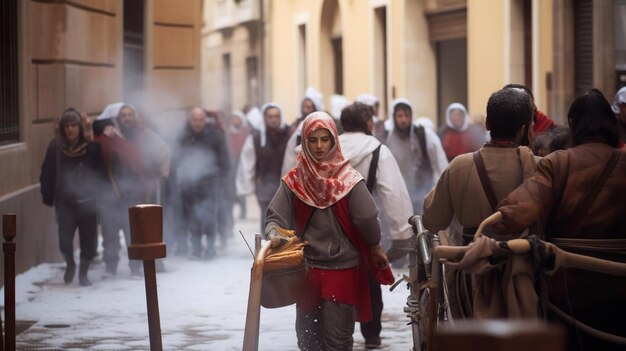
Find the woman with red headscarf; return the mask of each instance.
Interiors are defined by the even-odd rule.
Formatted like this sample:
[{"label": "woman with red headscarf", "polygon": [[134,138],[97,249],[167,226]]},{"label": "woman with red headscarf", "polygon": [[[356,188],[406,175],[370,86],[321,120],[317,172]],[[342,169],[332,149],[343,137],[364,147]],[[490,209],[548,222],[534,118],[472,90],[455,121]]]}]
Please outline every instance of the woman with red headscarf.
[{"label": "woman with red headscarf", "polygon": [[339,144],[337,129],[332,117],[323,112],[315,112],[308,115],[303,122],[302,137],[302,149],[298,155],[296,165],[283,178],[280,186],[267,210],[265,232],[269,239],[279,235],[275,228],[294,228],[301,240],[309,243],[304,250],[304,257],[308,268],[305,295],[297,304],[296,329],[299,349],[312,350],[351,350],[353,344],[354,320],[367,321],[371,318],[368,283],[368,269],[380,283],[391,284],[393,279],[386,257],[380,245],[380,226],[378,220],[378,211],[361,175],[350,166],[349,160],[344,158]]}]

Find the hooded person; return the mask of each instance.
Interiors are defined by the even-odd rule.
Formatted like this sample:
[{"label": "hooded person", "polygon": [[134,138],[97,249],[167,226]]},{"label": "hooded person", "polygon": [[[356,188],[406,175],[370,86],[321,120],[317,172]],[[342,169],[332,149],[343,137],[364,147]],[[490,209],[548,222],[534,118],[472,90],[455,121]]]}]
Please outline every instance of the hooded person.
[{"label": "hooded person", "polygon": [[297,304],[296,327],[299,349],[352,350],[355,316],[358,321],[371,320],[371,310],[367,276],[367,268],[381,282],[391,284],[393,279],[386,257],[380,245],[380,226],[378,222],[378,211],[362,177],[343,156],[336,127],[332,117],[323,112],[314,112],[304,120],[302,131],[303,141],[296,165],[284,177],[267,210],[265,233],[269,240],[281,235],[276,228],[293,228],[301,240],[309,243],[304,249],[304,258],[308,268],[305,295]]},{"label": "hooded person", "polygon": [[626,86],[624,86],[618,90],[618,91],[615,95],[613,102],[611,106],[613,111],[615,115],[618,120],[618,124],[620,128],[622,140],[623,142],[626,141]]},{"label": "hooded person", "polygon": [[162,203],[162,187],[166,179],[169,175],[171,167],[171,151],[169,145],[155,132],[151,129],[144,126],[140,119],[136,107],[130,104],[123,104],[119,110],[116,122],[122,135],[131,142],[138,148],[144,171],[144,179],[147,184],[146,189],[149,203]]},{"label": "hooded person", "polygon": [[[123,231],[127,245],[130,243],[130,229],[127,217],[127,209],[135,205],[146,202],[148,198],[148,191],[145,185],[144,177],[145,173],[140,150],[135,144],[124,137],[119,128],[118,116],[125,104],[120,102],[108,105],[98,117],[92,126],[94,134],[94,140],[101,145],[102,157],[107,176],[109,189],[102,192],[101,202],[99,202],[103,241],[103,260],[106,265],[106,273],[116,275],[119,258],[119,252],[120,248],[119,231]],[[131,275],[138,277],[141,273],[141,262],[134,260],[129,260]]]},{"label": "hooded person", "polygon": [[424,196],[433,187],[448,164],[447,158],[443,149],[439,138],[435,132],[418,124],[413,121],[413,110],[409,101],[405,99],[395,99],[392,104],[390,116],[386,123],[390,121],[389,129],[385,140],[385,144],[394,156],[399,166],[405,181],[413,206],[413,213],[422,213]]},{"label": "hooded person", "polygon": [[283,175],[291,169],[296,163],[296,157],[300,149],[298,148],[301,143],[301,124],[305,117],[311,113],[317,111],[322,111],[324,108],[323,99],[323,95],[318,91],[312,87],[308,87],[303,98],[300,103],[300,115],[293,124],[289,127],[290,135],[284,155],[281,173]]},{"label": "hooded person", "polygon": [[449,105],[446,110],[446,125],[440,130],[438,134],[449,161],[461,154],[476,151],[484,144],[487,139],[486,130],[475,124],[470,123],[471,119],[464,105],[455,102]]},{"label": "hooded person", "polygon": [[72,107],[63,112],[58,125],[58,136],[50,142],[42,165],[40,179],[43,204],[55,207],[58,228],[59,248],[66,262],[64,280],[66,284],[72,283],[75,273],[76,265],[74,259],[74,250],[73,243],[76,229],[78,229],[80,252],[79,285],[84,286],[92,285],[87,276],[90,263],[96,255],[97,247],[97,206],[100,186],[104,180],[104,168],[99,144],[86,140],[83,122],[79,112]]},{"label": "hooded person", "polygon": [[289,130],[286,124],[281,108],[276,103],[269,103],[262,106],[263,122],[259,128],[247,137],[242,149],[236,176],[236,190],[238,196],[245,196],[255,193],[261,212],[261,232],[264,228],[265,211],[280,184],[282,159],[275,155],[284,155],[289,137]]},{"label": "hooded person", "polygon": [[[405,243],[412,237],[412,231],[407,219],[413,215],[411,201],[403,178],[398,165],[390,150],[377,139],[371,135],[373,126],[373,113],[370,107],[362,103],[357,102],[343,109],[341,116],[341,122],[345,132],[338,137],[345,157],[350,160],[350,164],[363,176],[367,186],[381,212],[380,217],[386,225],[383,229],[383,236],[387,236],[386,241],[399,241]],[[381,345],[380,333],[382,328],[381,317],[383,306],[380,284],[370,277],[369,284],[372,306],[372,320],[361,324],[361,332],[365,340],[365,348],[375,348]]]}]

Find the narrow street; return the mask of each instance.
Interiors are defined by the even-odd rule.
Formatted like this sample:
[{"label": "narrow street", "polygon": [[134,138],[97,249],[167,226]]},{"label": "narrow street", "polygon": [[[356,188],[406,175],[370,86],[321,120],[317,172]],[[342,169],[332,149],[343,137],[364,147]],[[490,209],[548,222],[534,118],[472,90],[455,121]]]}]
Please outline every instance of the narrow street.
[{"label": "narrow street", "polygon": [[[75,280],[70,286],[63,283],[64,263],[40,265],[17,277],[17,319],[23,327],[33,324],[17,336],[17,350],[149,350],[149,342],[144,283],[143,279],[131,277],[125,257],[115,276],[106,276],[103,263],[95,264],[88,274],[94,286],[80,288]],[[193,261],[186,257],[169,257],[164,260],[165,272],[157,274],[162,336],[164,350],[240,350],[243,338],[252,256],[238,233],[229,241],[227,249],[221,249],[218,241],[218,256],[212,260]],[[259,350],[297,350],[294,326],[295,318],[295,306],[276,309],[262,309]],[[383,289],[384,302],[382,339],[385,350],[409,350],[411,333],[402,311],[408,290],[400,286],[393,292]],[[254,233],[258,227],[256,206],[249,200],[249,219],[235,222],[235,232],[241,230],[252,246]],[[357,322],[355,330],[355,350],[365,350]],[[406,270],[397,270],[395,274],[406,273]]]}]

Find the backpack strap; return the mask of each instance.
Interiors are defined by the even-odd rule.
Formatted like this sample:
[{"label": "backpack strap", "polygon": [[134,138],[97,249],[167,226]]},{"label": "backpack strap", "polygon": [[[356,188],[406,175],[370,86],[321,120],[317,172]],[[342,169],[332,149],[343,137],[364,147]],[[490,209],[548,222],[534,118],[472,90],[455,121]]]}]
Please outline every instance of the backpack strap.
[{"label": "backpack strap", "polygon": [[474,162],[476,166],[477,172],[479,176],[482,187],[493,211],[495,211],[497,204],[497,199],[494,192],[491,181],[488,176],[482,156],[478,150],[473,153]]},{"label": "backpack strap", "polygon": [[371,162],[369,168],[367,179],[366,186],[369,192],[372,193],[376,181],[376,177],[378,165],[380,151],[382,144],[378,144],[380,145],[373,151],[372,156]]},{"label": "backpack strap", "polygon": [[428,165],[430,165],[430,161],[427,150],[426,143],[426,139],[424,126],[420,125],[416,126],[415,126],[414,130],[418,139],[422,153],[422,156]]},{"label": "backpack strap", "polygon": [[577,205],[571,216],[573,223],[572,228],[579,228],[581,222],[586,217],[585,213],[593,204],[599,193],[604,186],[608,178],[616,166],[620,158],[620,153],[618,150],[614,150],[611,156],[607,162],[603,170],[590,189]]}]

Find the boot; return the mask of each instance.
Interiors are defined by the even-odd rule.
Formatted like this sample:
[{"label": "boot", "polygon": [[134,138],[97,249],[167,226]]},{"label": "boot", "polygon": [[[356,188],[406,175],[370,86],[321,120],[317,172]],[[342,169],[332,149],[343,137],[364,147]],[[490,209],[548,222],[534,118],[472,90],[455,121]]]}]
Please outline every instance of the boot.
[{"label": "boot", "polygon": [[64,282],[67,284],[71,283],[73,280],[75,273],[76,266],[73,257],[69,255],[64,255],[66,262],[66,267],[64,275]]},{"label": "boot", "polygon": [[81,259],[79,270],[79,285],[82,286],[91,286],[92,284],[87,277],[89,266],[91,262],[91,260],[83,259]]},{"label": "boot", "polygon": [[106,266],[105,270],[107,274],[114,275],[116,275],[118,265],[118,261],[113,261],[109,262],[106,262],[105,266]]}]

